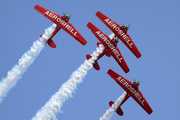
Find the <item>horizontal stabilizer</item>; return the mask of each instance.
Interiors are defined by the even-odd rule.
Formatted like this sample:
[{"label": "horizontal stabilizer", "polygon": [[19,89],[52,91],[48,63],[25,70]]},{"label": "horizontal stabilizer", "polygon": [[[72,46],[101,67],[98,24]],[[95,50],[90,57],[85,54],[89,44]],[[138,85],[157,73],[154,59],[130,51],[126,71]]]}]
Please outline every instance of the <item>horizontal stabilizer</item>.
[{"label": "horizontal stabilizer", "polygon": [[[96,70],[100,70],[100,67],[97,61],[95,61],[95,64],[94,62],[93,66]],[[87,60],[89,60],[92,56],[89,54],[86,55]]]},{"label": "horizontal stabilizer", "polygon": [[100,70],[100,67],[97,61],[95,61],[95,64],[94,62],[93,66],[96,70]]},{"label": "horizontal stabilizer", "polygon": [[[119,106],[116,111],[117,114],[121,116],[123,116],[124,113],[123,112],[121,108],[119,107],[121,106]],[[109,104],[110,108],[114,103],[113,101],[110,101]]]},{"label": "horizontal stabilizer", "polygon": [[49,39],[48,41],[48,45],[53,48],[56,48],[56,45],[52,39]]},{"label": "horizontal stabilizer", "polygon": [[108,51],[106,54],[107,57],[111,57],[111,55]]},{"label": "horizontal stabilizer", "polygon": [[103,44],[101,42],[97,42],[97,46],[98,48],[100,44]]},{"label": "horizontal stabilizer", "polygon": [[89,60],[92,56],[89,54],[86,55],[87,60]]},{"label": "horizontal stabilizer", "polygon": [[110,101],[109,104],[110,108],[114,103],[113,101]]}]

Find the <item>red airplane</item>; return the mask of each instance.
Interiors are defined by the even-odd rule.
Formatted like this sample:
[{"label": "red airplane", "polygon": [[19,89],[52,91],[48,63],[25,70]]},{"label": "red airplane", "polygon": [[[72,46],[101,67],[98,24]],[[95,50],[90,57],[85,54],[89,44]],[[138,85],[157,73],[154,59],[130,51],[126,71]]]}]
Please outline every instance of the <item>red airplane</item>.
[{"label": "red airplane", "polygon": [[[87,26],[91,31],[99,40],[100,42],[97,43],[98,48],[100,44],[104,44],[103,45],[105,48],[101,54],[99,55],[97,59],[93,65],[93,67],[97,70],[101,69],[100,68],[100,67],[97,61],[98,60],[103,56],[105,55],[109,57],[112,55],[113,57],[124,71],[125,73],[129,72],[129,69],[122,55],[121,54],[120,50],[118,48],[116,42],[117,44],[118,39],[115,37],[111,38],[109,37],[100,30],[90,22],[87,25]],[[90,59],[92,56],[88,54],[86,56],[87,59]]]},{"label": "red airplane", "polygon": [[141,54],[134,43],[131,38],[127,32],[127,31],[129,28],[129,26],[125,24],[122,27],[111,19],[99,11],[96,14],[96,15],[109,29],[123,42],[136,57],[139,58],[141,57]]},{"label": "red airplane", "polygon": [[[123,115],[123,112],[121,108],[119,107],[131,96],[145,111],[149,114],[151,114],[153,111],[146,100],[143,96],[141,92],[138,89],[139,84],[140,86],[140,82],[137,80],[136,80],[132,83],[128,80],[126,79],[122,76],[110,69],[109,69],[107,73],[123,88],[127,93],[124,99],[116,111],[117,114],[121,116]],[[112,101],[110,101],[109,104],[111,106],[115,103]]]},{"label": "red airplane", "polygon": [[[85,45],[87,42],[75,28],[69,21],[70,17],[68,14],[65,14],[65,15],[61,17],[61,16],[53,12],[38,5],[35,5],[34,9],[36,10],[49,19],[57,25],[54,31],[51,36],[48,40],[47,42],[50,47],[55,48],[56,48],[56,44],[54,43],[52,39],[54,36],[61,28],[71,35],[73,37],[83,45]],[[42,37],[42,36],[43,35],[39,36]]]}]

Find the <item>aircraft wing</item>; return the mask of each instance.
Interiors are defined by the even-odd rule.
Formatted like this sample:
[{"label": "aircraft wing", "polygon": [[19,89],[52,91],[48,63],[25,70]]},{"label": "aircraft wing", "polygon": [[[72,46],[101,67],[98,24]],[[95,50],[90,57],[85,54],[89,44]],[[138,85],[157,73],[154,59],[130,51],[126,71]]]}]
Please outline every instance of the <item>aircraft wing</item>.
[{"label": "aircraft wing", "polygon": [[58,23],[57,19],[60,20],[58,19],[62,17],[60,15],[49,10],[38,5],[35,5],[34,9],[36,10],[43,15],[53,22],[57,25],[58,25]]},{"label": "aircraft wing", "polygon": [[115,46],[111,43],[110,39],[111,40],[110,38],[95,26],[90,22],[87,24],[87,26],[91,31],[99,40],[104,46],[113,57],[120,66],[124,71],[125,73],[129,72],[129,69],[122,55],[121,54],[120,49],[119,51],[118,47],[113,47]]},{"label": "aircraft wing", "polygon": [[141,54],[132,40],[128,33],[124,33],[120,28],[121,26],[105,15],[99,11],[96,13],[96,15],[109,29],[123,42],[136,57],[139,58],[141,57]]},{"label": "aircraft wing", "polygon": [[64,30],[69,34],[83,45],[85,45],[87,42],[75,28],[70,22],[65,22],[63,19],[62,20],[60,15],[53,12],[49,10],[38,5],[35,5],[34,9],[36,10],[49,19],[53,22],[58,26]]},{"label": "aircraft wing", "polygon": [[83,45],[86,45],[87,43],[87,42],[83,37],[75,28],[69,21],[67,25],[62,27],[62,29],[66,31],[68,33],[74,38],[78,41]]},{"label": "aircraft wing", "polygon": [[128,80],[123,77],[117,73],[110,69],[109,68],[108,73],[123,89],[137,102],[148,114],[151,114],[153,111],[146,100],[143,96],[141,92],[139,90],[135,90],[132,86],[132,83]]}]

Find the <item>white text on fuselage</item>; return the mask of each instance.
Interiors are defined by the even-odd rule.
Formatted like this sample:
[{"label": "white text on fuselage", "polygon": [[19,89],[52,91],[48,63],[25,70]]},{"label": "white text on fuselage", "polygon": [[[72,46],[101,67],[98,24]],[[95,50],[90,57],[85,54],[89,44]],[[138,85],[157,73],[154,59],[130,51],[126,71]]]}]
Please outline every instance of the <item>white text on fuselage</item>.
[{"label": "white text on fuselage", "polygon": [[61,24],[61,25],[66,27],[73,35],[77,37],[76,33],[78,32],[74,32],[74,29],[63,20],[61,18],[49,11],[47,11],[43,14],[47,15],[55,20]]},{"label": "white text on fuselage", "polygon": [[114,21],[109,21],[109,19],[108,19],[103,20],[110,25],[116,32],[117,30],[117,32],[126,42],[130,47],[131,48],[132,48],[133,42],[131,42],[129,38],[115,23],[112,22]]},{"label": "white text on fuselage", "polygon": [[121,63],[122,58],[121,56],[120,58],[118,57],[122,55],[118,52],[120,51],[117,51],[117,50],[108,38],[102,33],[100,32],[102,31],[98,31],[94,32],[105,42],[105,45],[106,43],[111,50],[112,50],[116,57],[119,61]]},{"label": "white text on fuselage", "polygon": [[132,86],[133,85],[131,85],[122,78],[121,77],[117,77],[119,78],[116,78],[120,83],[121,84],[125,86],[135,97],[139,100],[142,105],[144,105],[144,101],[146,100],[141,100],[144,98],[137,92],[136,91]]}]

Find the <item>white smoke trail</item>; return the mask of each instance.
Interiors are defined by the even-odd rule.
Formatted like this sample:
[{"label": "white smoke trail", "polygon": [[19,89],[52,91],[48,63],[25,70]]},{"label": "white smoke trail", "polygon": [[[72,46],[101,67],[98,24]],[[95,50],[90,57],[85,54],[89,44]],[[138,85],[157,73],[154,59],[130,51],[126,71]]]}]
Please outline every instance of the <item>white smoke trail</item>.
[{"label": "white smoke trail", "polygon": [[51,118],[56,119],[56,118],[55,114],[61,109],[63,101],[64,102],[70,95],[71,97],[72,91],[73,93],[76,88],[77,84],[81,83],[83,78],[84,78],[87,73],[88,70],[91,69],[93,64],[99,55],[100,54],[101,54],[104,49],[104,46],[102,45],[100,45],[98,49],[97,47],[96,50],[92,55],[92,58],[88,60],[85,60],[85,61],[77,70],[73,72],[69,80],[63,84],[60,88],[50,99],[36,114],[37,115],[33,117],[32,120],[50,120]]},{"label": "white smoke trail", "polygon": [[1,82],[0,83],[0,102],[2,102],[4,97],[6,97],[6,95],[11,88],[15,86],[17,82],[21,77],[22,75],[33,62],[34,60],[38,55],[44,47],[46,42],[47,42],[48,39],[51,35],[54,30],[54,29],[56,26],[54,23],[53,25],[45,30],[45,32],[42,37],[37,40],[33,43],[33,45],[19,60],[18,64],[13,67],[7,74],[6,78],[3,78]]},{"label": "white smoke trail", "polygon": [[116,101],[106,112],[100,119],[101,120],[109,120],[113,114],[117,109],[124,99],[127,93],[125,90],[123,93]]}]

